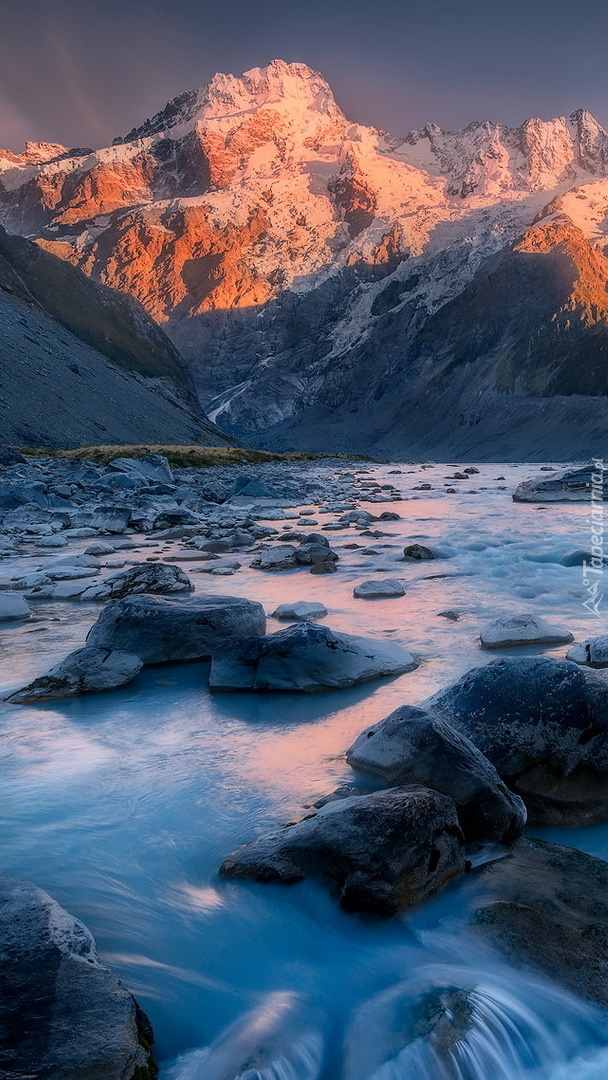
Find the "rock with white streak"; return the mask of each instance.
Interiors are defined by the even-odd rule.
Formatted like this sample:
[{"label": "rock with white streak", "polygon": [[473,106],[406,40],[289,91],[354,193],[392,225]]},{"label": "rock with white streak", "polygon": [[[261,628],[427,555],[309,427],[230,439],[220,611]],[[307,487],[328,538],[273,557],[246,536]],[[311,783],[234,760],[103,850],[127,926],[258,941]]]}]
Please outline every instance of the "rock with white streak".
[{"label": "rock with white streak", "polygon": [[110,690],[124,685],[135,677],[143,666],[141,659],[135,655],[122,651],[105,648],[85,647],[70,654],[62,661],[44,675],[36,679],[32,683],[10,695],[6,700],[13,704],[26,704],[48,699],[63,698],[83,694]]},{"label": "rock with white streak", "polygon": [[96,600],[119,599],[132,594],[146,593],[164,595],[192,591],[195,586],[180,567],[159,562],[151,564],[143,563],[116,574],[87,588],[82,594],[82,600]]}]

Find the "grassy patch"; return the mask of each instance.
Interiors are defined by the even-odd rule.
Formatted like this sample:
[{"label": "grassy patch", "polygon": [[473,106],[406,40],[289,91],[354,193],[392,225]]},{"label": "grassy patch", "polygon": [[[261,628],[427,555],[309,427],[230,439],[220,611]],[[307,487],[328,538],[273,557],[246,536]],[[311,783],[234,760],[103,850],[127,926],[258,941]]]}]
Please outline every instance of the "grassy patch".
[{"label": "grassy patch", "polygon": [[141,458],[153,453],[164,455],[172,466],[178,467],[194,466],[199,467],[224,466],[238,464],[261,464],[271,462],[284,462],[289,463],[328,459],[338,459],[348,461],[361,461],[379,463],[374,459],[363,455],[351,454],[320,454],[301,452],[278,453],[261,450],[250,450],[234,447],[176,446],[150,445],[144,446],[89,446],[76,449],[68,449],[21,447],[20,452],[29,457],[40,458],[62,458],[80,461],[89,461],[105,466],[118,457]]}]

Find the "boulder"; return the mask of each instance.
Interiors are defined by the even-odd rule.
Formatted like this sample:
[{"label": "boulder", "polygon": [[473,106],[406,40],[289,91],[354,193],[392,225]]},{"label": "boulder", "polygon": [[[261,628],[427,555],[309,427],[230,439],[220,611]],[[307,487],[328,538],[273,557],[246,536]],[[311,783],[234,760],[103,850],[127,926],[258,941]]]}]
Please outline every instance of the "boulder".
[{"label": "boulder", "polygon": [[467,840],[511,840],[521,832],[526,822],[526,811],[522,800],[507,789],[494,767],[468,738],[429,712],[404,705],[378,723],[364,730],[347,752],[347,760],[354,769],[380,777],[390,785],[422,785],[452,798],[456,805],[461,826]]},{"label": "boulder", "polygon": [[94,941],[88,929],[35,884],[0,874],[0,966],[3,974],[0,986],[0,1071],[5,1080],[49,1078],[56,1080],[140,1080],[153,1077],[156,1072],[150,1049],[153,1036],[149,1022],[123,984],[98,958]]},{"label": "boulder", "polygon": [[566,660],[531,657],[518,659],[502,659],[468,672],[456,683],[430,698],[425,706],[467,736],[492,763],[508,787],[524,799],[532,825],[581,825],[608,820],[608,685],[602,675]]},{"label": "boulder", "polygon": [[608,667],[608,635],[603,635],[598,637],[587,639],[580,643],[575,644],[566,654],[566,659],[581,665],[596,668],[603,668]]},{"label": "boulder", "polygon": [[91,629],[87,639],[89,645],[123,650],[139,656],[145,664],[177,662],[208,658],[222,643],[232,639],[265,634],[266,620],[262,604],[234,596],[203,595],[181,599],[172,599],[143,595],[128,597],[108,603]]},{"label": "boulder", "polygon": [[0,622],[16,620],[29,618],[31,613],[28,605],[24,598],[18,593],[1,591],[0,594]]},{"label": "boulder", "polygon": [[570,468],[547,477],[540,476],[521,482],[517,487],[512,497],[515,502],[527,502],[583,501],[591,503],[593,493],[593,501],[601,502],[608,500],[608,486],[605,482],[605,472],[590,465],[582,468]]},{"label": "boulder", "polygon": [[308,692],[349,687],[379,677],[401,674],[416,667],[417,663],[410,653],[396,643],[343,634],[314,623],[299,623],[267,636],[230,641],[219,647],[213,654],[210,677],[210,688],[216,690],[263,690]]},{"label": "boulder", "polygon": [[608,1009],[608,863],[577,850],[537,840],[519,839],[504,858],[485,864],[477,873],[477,906],[471,921],[474,932],[483,935],[492,946],[507,954],[518,965],[527,964],[582,997]]},{"label": "boulder", "polygon": [[95,508],[88,523],[90,528],[95,529],[104,533],[123,533],[127,527],[129,523],[131,515],[131,508],[127,506],[117,505],[100,505]]},{"label": "boulder", "polygon": [[145,593],[161,595],[193,591],[195,586],[181,568],[176,565],[160,563],[143,563],[120,572],[90,586],[82,594],[82,600],[96,600],[119,599],[132,594]]},{"label": "boulder", "polygon": [[403,553],[404,559],[410,561],[420,561],[437,559],[438,555],[431,549],[424,545],[417,543],[405,546]]},{"label": "boulder", "polygon": [[143,479],[156,484],[172,484],[174,480],[173,474],[167,458],[159,454],[150,454],[143,458],[116,458],[110,464],[109,468],[123,473],[136,479]]},{"label": "boulder", "polygon": [[11,694],[5,700],[13,704],[27,704],[42,700],[68,697],[93,692],[107,691],[122,686],[133,679],[139,672],[143,665],[139,657],[131,653],[107,648],[86,647],[73,652],[43,675],[25,687]]},{"label": "boulder", "polygon": [[314,621],[327,615],[327,610],[322,603],[302,601],[298,601],[294,603],[285,603],[278,606],[272,614],[273,618],[283,621]]},{"label": "boulder", "polygon": [[422,787],[403,787],[329,802],[299,822],[262,837],[236,852],[223,863],[220,872],[225,877],[289,883],[311,876],[319,876],[329,880],[339,894],[341,905],[349,910],[371,912],[385,917],[422,903],[449,881],[465,871],[465,846],[454,803],[451,799]]},{"label": "boulder", "polygon": [[290,545],[277,545],[273,547],[263,548],[250,564],[250,567],[273,572],[296,568],[295,548]]},{"label": "boulder", "polygon": [[506,616],[489,623],[481,632],[480,637],[481,647],[486,649],[503,648],[534,644],[553,644],[568,643],[573,641],[573,635],[569,632],[551,624],[545,620],[532,614],[524,614],[517,616]]},{"label": "boulder", "polygon": [[373,599],[377,598],[398,597],[405,595],[405,589],[402,583],[395,579],[377,579],[363,582],[354,588],[353,595],[356,598]]},{"label": "boulder", "polygon": [[326,537],[319,537],[313,534],[309,537],[304,539],[295,550],[295,559],[297,564],[315,566],[325,563],[334,563],[338,561],[338,554],[330,548],[328,543]]}]

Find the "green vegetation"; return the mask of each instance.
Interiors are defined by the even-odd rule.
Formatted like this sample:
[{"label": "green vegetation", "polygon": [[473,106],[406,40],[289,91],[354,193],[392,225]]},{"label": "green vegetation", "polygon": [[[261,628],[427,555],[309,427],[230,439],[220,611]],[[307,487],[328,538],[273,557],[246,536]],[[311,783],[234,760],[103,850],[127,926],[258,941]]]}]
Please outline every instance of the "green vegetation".
[{"label": "green vegetation", "polygon": [[141,458],[153,453],[165,456],[171,465],[178,468],[192,466],[200,467],[223,466],[238,464],[261,464],[269,462],[294,462],[333,459],[349,461],[362,461],[378,463],[375,459],[358,454],[320,454],[300,452],[277,453],[261,450],[249,450],[237,447],[173,446],[152,445],[145,446],[92,446],[70,449],[19,447],[20,452],[29,457],[46,458],[64,458],[106,465],[118,457]]}]

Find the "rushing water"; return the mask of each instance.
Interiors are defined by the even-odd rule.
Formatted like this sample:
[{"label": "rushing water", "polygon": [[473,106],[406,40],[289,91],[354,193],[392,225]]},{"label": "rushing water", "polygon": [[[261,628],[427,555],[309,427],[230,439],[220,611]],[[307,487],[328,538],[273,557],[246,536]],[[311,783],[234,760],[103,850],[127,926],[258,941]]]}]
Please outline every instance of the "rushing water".
[{"label": "rushing water", "polygon": [[[303,570],[271,575],[244,567],[231,578],[210,578],[184,563],[200,590],[231,593],[262,600],[268,613],[283,600],[322,599],[329,611],[328,626],[402,641],[423,660],[418,670],[393,680],[320,695],[208,694],[205,664],[149,668],[124,690],[36,707],[0,707],[3,765],[0,786],[3,869],[38,882],[89,926],[104,959],[117,971],[152,1018],[164,1077],[170,1080],[430,1080],[598,1080],[608,1073],[604,1017],[549,983],[529,977],[458,934],[471,901],[469,885],[451,887],[421,912],[386,924],[344,915],[321,885],[309,881],[290,888],[222,881],[216,876],[220,862],[234,847],[294,816],[351,775],[342,754],[361,729],[403,703],[414,703],[488,658],[476,642],[481,625],[498,615],[532,610],[571,630],[578,639],[602,632],[602,624],[585,611],[581,568],[560,565],[564,553],[589,545],[586,506],[513,504],[509,495],[515,484],[538,467],[487,466],[455,495],[412,493],[414,483],[442,478],[451,467],[391,475],[388,467],[369,467],[369,478],[395,482],[407,501],[362,507],[377,512],[394,507],[404,520],[379,524],[387,537],[361,540],[355,530],[327,534],[340,555],[339,573],[313,578]],[[22,685],[82,643],[100,605],[40,601],[34,622],[0,628],[0,691]],[[352,586],[380,569],[407,582],[405,598],[369,602],[352,599]],[[552,831],[549,838],[607,857],[608,828]],[[409,565],[398,560],[405,538],[437,545],[449,560]],[[55,557],[33,547],[28,554],[2,561],[3,579]],[[159,552],[147,545],[125,555],[138,559],[179,549],[164,545]],[[423,1038],[428,1010],[442,1018],[433,1038]],[[351,541],[375,546],[377,557],[342,548]],[[463,613],[458,623],[438,616],[448,608]],[[564,656],[563,646],[544,653]]]}]

